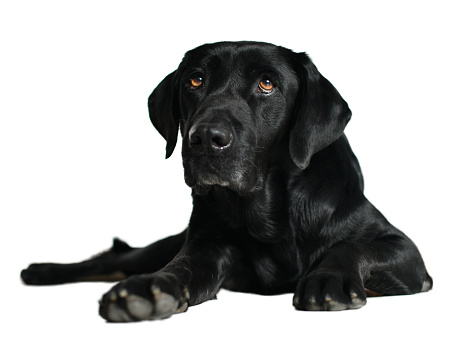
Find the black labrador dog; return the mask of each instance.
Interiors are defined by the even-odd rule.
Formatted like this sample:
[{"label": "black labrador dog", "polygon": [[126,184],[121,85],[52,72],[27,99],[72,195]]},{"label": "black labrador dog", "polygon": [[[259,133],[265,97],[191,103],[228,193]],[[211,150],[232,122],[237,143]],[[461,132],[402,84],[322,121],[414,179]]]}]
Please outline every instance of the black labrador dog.
[{"label": "black labrador dog", "polygon": [[223,42],[204,45],[188,52],[177,70],[167,76],[149,96],[149,112],[152,123],[167,142],[166,158],[174,152],[179,131],[183,139],[182,156],[186,183],[192,188],[193,209],[187,229],[180,234],[163,239],[143,248],[133,248],[116,238],[110,250],[89,260],[74,264],[33,264],[20,275],[26,284],[39,285],[94,280],[115,280],[127,278],[112,288],[100,301],[100,315],[110,322],[124,322],[164,318],[215,297],[220,288],[264,294],[294,292],[293,305],[300,310],[335,310],[356,309],[365,305],[367,295],[402,295],[427,291],[433,286],[419,251],[410,239],[392,225],[364,196],[361,169],[343,131],[352,115],[348,105],[328,80],[322,76],[305,53],[295,53],[285,48],[265,43],[249,42]]}]

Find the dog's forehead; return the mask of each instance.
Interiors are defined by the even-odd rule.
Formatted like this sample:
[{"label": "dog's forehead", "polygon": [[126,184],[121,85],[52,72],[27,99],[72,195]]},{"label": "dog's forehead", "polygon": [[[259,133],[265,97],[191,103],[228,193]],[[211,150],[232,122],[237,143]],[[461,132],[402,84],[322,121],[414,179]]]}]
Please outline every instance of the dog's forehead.
[{"label": "dog's forehead", "polygon": [[186,53],[181,66],[185,68],[196,67],[206,69],[228,68],[234,71],[240,71],[246,74],[256,70],[273,69],[275,70],[288,67],[286,61],[291,51],[287,49],[266,43],[246,42],[223,42],[221,43],[207,44],[199,47]]}]

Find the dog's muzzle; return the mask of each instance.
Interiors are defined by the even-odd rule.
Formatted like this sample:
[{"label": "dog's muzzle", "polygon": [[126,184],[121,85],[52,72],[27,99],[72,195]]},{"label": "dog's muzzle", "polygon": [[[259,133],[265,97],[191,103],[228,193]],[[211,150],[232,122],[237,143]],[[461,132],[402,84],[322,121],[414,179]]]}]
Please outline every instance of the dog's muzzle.
[{"label": "dog's muzzle", "polygon": [[249,133],[237,132],[235,125],[239,125],[238,120],[231,120],[224,117],[218,119],[214,118],[197,121],[192,125],[184,138],[183,153],[184,176],[187,184],[191,187],[196,189],[197,193],[205,194],[211,186],[220,186],[229,188],[242,193],[253,190],[259,184],[260,176],[255,159],[253,148],[255,144]]}]

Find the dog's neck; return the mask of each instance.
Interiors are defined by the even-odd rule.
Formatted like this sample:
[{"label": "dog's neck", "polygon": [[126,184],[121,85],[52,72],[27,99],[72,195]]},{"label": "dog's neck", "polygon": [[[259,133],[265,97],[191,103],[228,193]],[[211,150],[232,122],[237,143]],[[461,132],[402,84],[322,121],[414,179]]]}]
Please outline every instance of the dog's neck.
[{"label": "dog's neck", "polygon": [[270,242],[283,239],[288,230],[280,221],[288,221],[288,211],[287,186],[284,185],[288,179],[280,175],[285,172],[280,169],[274,169],[269,172],[266,179],[263,184],[256,189],[243,195],[227,187],[219,186],[212,186],[205,195],[195,195],[194,199],[201,200],[227,227],[237,230],[247,230],[251,236],[260,241]]}]

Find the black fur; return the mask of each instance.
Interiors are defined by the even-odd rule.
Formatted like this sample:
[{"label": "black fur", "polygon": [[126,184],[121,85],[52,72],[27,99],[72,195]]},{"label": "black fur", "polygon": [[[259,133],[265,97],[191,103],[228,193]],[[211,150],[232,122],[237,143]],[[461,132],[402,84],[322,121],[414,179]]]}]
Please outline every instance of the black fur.
[{"label": "black fur", "polygon": [[[149,97],[149,110],[152,123],[167,141],[166,158],[174,152],[179,130],[183,139],[182,155],[186,182],[193,190],[193,209],[188,228],[180,234],[159,241],[145,248],[135,249],[116,239],[111,250],[87,261],[74,264],[33,264],[21,274],[26,284],[51,284],[96,279],[115,279],[121,276],[133,276],[115,285],[102,299],[99,312],[107,321],[130,321],[164,318],[215,297],[220,288],[265,294],[294,292],[294,306],[301,310],[338,310],[362,307],[366,302],[367,292],[382,295],[410,294],[430,290],[432,283],[417,248],[402,232],[392,226],[364,196],[361,170],[343,132],[351,116],[350,109],[338,92],[318,71],[307,55],[265,43],[244,42],[207,44],[188,52],[177,70],[166,77]],[[258,85],[262,80],[274,87],[270,92]]]}]

